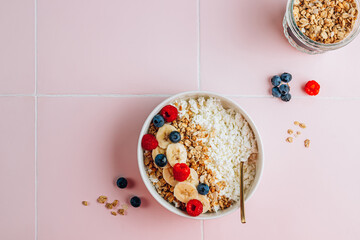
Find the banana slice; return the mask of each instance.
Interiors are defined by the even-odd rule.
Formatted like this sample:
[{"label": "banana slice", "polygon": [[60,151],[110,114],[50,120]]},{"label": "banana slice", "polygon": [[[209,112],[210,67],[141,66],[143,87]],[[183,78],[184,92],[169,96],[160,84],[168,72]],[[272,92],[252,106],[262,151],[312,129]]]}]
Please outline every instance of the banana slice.
[{"label": "banana slice", "polygon": [[198,195],[198,199],[203,205],[203,212],[201,213],[206,213],[210,208],[210,203],[207,197],[203,195],[198,194],[200,195]]},{"label": "banana slice", "polygon": [[174,186],[179,182],[175,180],[173,174],[173,168],[168,165],[166,165],[163,169],[163,177],[166,182],[172,186]]},{"label": "banana slice", "polygon": [[180,143],[171,143],[173,144],[169,144],[166,151],[166,154],[168,162],[171,166],[173,166],[177,163],[186,163],[187,157],[187,152],[185,146]]},{"label": "banana slice", "polygon": [[159,128],[159,129],[156,135],[156,138],[158,142],[160,148],[165,149],[166,149],[169,144],[171,144],[171,141],[169,140],[169,136],[171,132],[176,131],[177,131],[175,127],[169,124],[166,124]]},{"label": "banana slice", "polygon": [[185,181],[190,183],[192,184],[196,187],[198,186],[199,182],[198,175],[196,171],[192,168],[190,168],[190,174],[187,180]]},{"label": "banana slice", "polygon": [[177,183],[174,189],[174,196],[180,201],[184,203],[186,203],[190,200],[193,199],[197,199],[198,195],[197,188],[196,190],[195,186],[188,182],[180,182],[178,183]]},{"label": "banana slice", "polygon": [[159,154],[165,154],[166,152],[166,150],[159,147],[158,147],[153,150],[152,151],[152,157],[155,162],[155,157]]}]

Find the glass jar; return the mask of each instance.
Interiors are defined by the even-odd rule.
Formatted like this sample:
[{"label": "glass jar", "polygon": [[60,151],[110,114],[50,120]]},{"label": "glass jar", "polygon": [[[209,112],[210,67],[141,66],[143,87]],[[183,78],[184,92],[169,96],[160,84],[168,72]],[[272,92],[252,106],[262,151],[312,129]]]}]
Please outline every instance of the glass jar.
[{"label": "glass jar", "polygon": [[[326,44],[314,41],[301,32],[299,28],[296,23],[295,19],[293,15],[293,10],[294,0],[288,0],[287,6],[283,22],[284,33],[290,44],[297,49],[305,53],[312,54],[318,54],[333,50],[335,50],[345,46],[348,44],[359,34],[360,30],[359,11],[354,27],[348,36],[342,40],[336,43]],[[357,6],[357,10],[359,10],[359,0],[355,0]]]}]

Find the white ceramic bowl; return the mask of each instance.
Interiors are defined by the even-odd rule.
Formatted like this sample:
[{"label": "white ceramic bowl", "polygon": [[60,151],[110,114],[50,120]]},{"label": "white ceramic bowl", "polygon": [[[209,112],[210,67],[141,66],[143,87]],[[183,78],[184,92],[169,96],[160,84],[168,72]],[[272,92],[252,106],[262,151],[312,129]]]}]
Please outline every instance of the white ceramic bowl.
[{"label": "white ceramic bowl", "polygon": [[155,188],[148,177],[146,172],[146,168],[144,164],[144,159],[143,150],[141,146],[141,142],[142,138],[147,132],[151,122],[154,116],[159,113],[162,108],[178,99],[185,99],[203,96],[204,97],[214,97],[220,99],[222,104],[226,108],[230,108],[234,109],[243,115],[250,125],[255,135],[257,141],[259,154],[258,155],[255,180],[253,182],[248,192],[245,196],[245,202],[252,196],[256,189],[261,179],[264,162],[264,157],[263,148],[260,136],[256,127],[254,123],[247,113],[236,103],[230,99],[214,93],[201,91],[195,91],[193,92],[186,92],[175,95],[167,99],[161,103],[150,113],[143,126],[141,130],[138,142],[137,152],[138,156],[138,161],[139,169],[142,179],[151,195],[164,207],[170,211],[178,215],[194,219],[212,219],[221,217],[231,213],[235,211],[240,207],[239,202],[224,210],[221,210],[215,213],[208,213],[202,214],[197,217],[191,217],[181,210],[175,207],[160,196],[157,192]]}]

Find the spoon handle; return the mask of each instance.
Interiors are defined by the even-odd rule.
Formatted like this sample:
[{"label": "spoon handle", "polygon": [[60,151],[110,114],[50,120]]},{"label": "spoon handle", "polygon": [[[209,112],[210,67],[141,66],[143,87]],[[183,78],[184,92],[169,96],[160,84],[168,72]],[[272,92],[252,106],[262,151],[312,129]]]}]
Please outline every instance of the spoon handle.
[{"label": "spoon handle", "polygon": [[240,205],[241,217],[241,221],[243,224],[246,223],[245,216],[244,199],[244,182],[243,178],[244,172],[244,163],[242,160],[240,163]]}]

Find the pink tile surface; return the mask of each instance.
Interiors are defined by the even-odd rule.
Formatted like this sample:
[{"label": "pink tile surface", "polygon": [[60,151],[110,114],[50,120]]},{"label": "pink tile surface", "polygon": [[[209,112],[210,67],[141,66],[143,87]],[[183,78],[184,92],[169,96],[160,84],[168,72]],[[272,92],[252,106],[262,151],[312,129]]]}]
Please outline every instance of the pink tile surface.
[{"label": "pink tile surface", "polygon": [[[179,217],[169,212],[154,200],[143,184],[138,171],[136,150],[138,135],[147,115],[163,99],[159,98],[39,98],[39,159],[38,196],[39,240],[76,239],[142,239],[151,236],[160,240],[172,239],[176,240],[191,239],[200,239],[200,221],[190,220]],[[107,195],[111,200],[118,199],[122,203],[127,202],[132,195],[138,195],[143,199],[143,205],[139,209],[129,208],[127,216],[112,216],[109,210],[96,202],[97,197],[102,194]],[[113,183],[120,176],[125,176],[131,181],[131,186],[124,190],[120,190]],[[90,205],[85,207],[80,204],[84,200],[90,201]],[[181,227],[181,234],[173,234],[178,232]]]},{"label": "pink tile surface", "polygon": [[1,34],[0,41],[0,94],[10,94],[14,93],[31,94],[34,92],[34,24],[34,1],[30,0],[13,0],[9,1],[2,1],[0,8],[0,30]]},{"label": "pink tile surface", "polygon": [[[358,146],[360,94],[358,59],[360,48],[360,37],[343,49],[313,57],[299,52],[290,46],[283,34],[282,22],[286,0],[267,1],[209,0],[156,0],[152,1],[82,0],[13,0],[4,2],[0,8],[0,95],[12,95],[0,98],[0,184],[3,195],[0,199],[0,239],[10,240],[117,239],[197,240],[240,239],[277,239],[281,240],[334,239],[352,240],[360,239],[360,221],[359,160],[360,150]],[[178,217],[160,206],[150,195],[141,181],[137,166],[136,149],[138,135],[148,113],[167,95],[197,88],[229,95],[242,95],[236,99],[254,119],[263,138],[266,159],[263,179],[257,191],[246,204],[247,224],[241,226],[238,212],[219,220],[199,221]],[[269,77],[285,71],[293,73],[291,93],[295,96],[289,104],[270,97]],[[133,195],[141,196],[144,204],[138,209],[130,208],[125,216],[112,216],[109,210],[95,201],[101,193],[124,204]],[[286,132],[294,120],[304,121],[309,127],[291,144],[285,142]],[[321,94],[314,98],[307,97],[301,89],[304,83],[313,78],[321,84]],[[129,178],[129,187],[122,191],[113,184],[120,175]],[[38,143],[35,142],[35,116],[38,116]],[[307,137],[311,140],[311,148],[304,148],[303,140]],[[35,73],[35,45],[38,56],[37,69]],[[34,91],[40,94],[30,97],[21,97],[17,94],[33,95]],[[83,200],[90,202],[86,208],[80,204]],[[68,96],[43,96],[48,94],[64,94]],[[34,158],[36,144],[39,159]],[[34,111],[37,97],[39,111]],[[38,177],[34,178],[36,161]],[[35,43],[35,26],[38,39]],[[128,97],[133,94],[142,96]],[[38,83],[35,87],[35,75]]]},{"label": "pink tile surface", "polygon": [[[221,239],[291,239],[295,240],[312,239],[359,239],[360,234],[359,223],[360,205],[359,177],[358,170],[360,166],[359,160],[360,151],[356,137],[360,130],[360,116],[358,112],[353,110],[360,108],[360,101],[338,101],[330,100],[296,99],[288,104],[279,103],[276,99],[248,99],[243,98],[235,100],[252,116],[260,131],[265,148],[265,165],[263,178],[258,190],[246,205],[247,221],[246,225],[241,225],[238,212],[223,219],[206,221],[204,227],[204,239],[210,240]],[[291,144],[285,142],[287,128],[296,129],[292,123],[296,120],[307,123],[307,129],[301,130],[302,134]],[[304,148],[303,141],[306,137],[312,141],[309,149]]]},{"label": "pink tile surface", "polygon": [[[197,89],[197,28],[196,1],[190,0],[183,0],[169,1],[165,0],[145,1],[138,0],[128,1],[107,0],[103,1],[58,0],[52,1],[38,0],[38,25],[39,63],[38,76],[40,93],[120,93],[133,94],[156,93],[174,93],[180,91]],[[170,87],[175,84],[176,88]]]},{"label": "pink tile surface", "polygon": [[[305,94],[299,89],[309,80],[316,79],[322,86],[321,96],[359,96],[360,82],[358,78],[358,57],[356,53],[360,52],[360,38],[356,39],[351,44],[344,48],[333,52],[315,56],[308,55],[298,51],[289,44],[283,33],[282,21],[285,12],[286,0],[268,1],[269,0],[247,1],[229,0],[225,1],[213,0],[208,0],[200,2],[200,51],[201,55],[200,62],[201,85],[203,90],[218,91],[228,94],[257,95],[266,95],[270,92],[267,83],[271,76],[286,71],[293,74],[295,80],[290,84],[293,88],[292,95],[301,96]],[[346,82],[346,87],[340,87],[339,82]]]},{"label": "pink tile surface", "polygon": [[0,224],[1,228],[0,235],[0,239],[9,240],[30,240],[34,239],[35,233],[35,180],[34,139],[34,100],[29,97],[0,97],[0,110],[1,114],[0,123],[0,185],[1,192],[0,203]]}]

